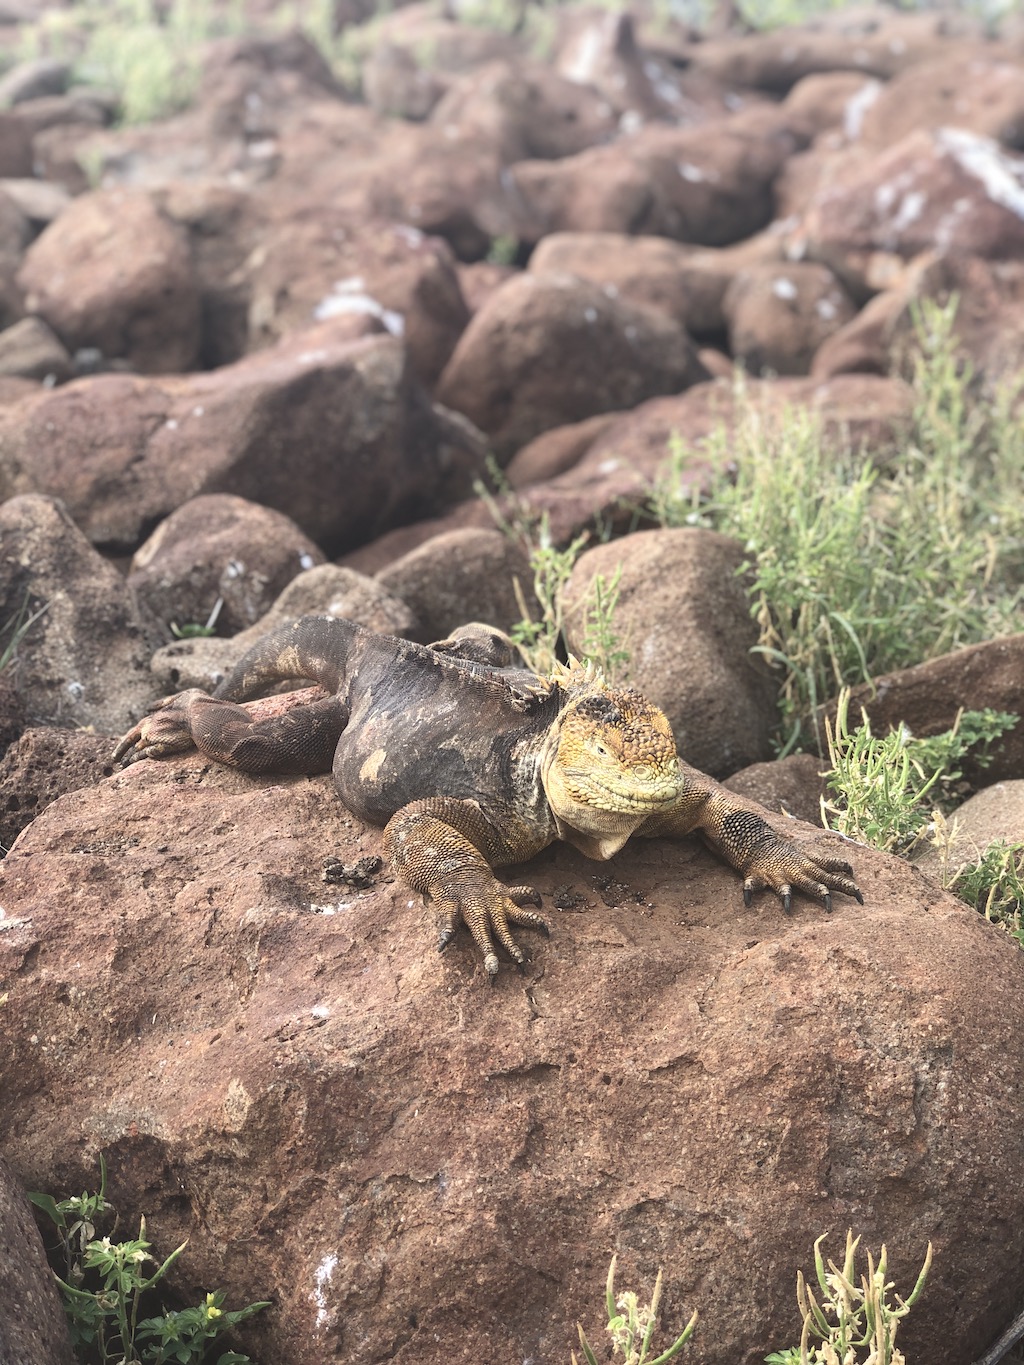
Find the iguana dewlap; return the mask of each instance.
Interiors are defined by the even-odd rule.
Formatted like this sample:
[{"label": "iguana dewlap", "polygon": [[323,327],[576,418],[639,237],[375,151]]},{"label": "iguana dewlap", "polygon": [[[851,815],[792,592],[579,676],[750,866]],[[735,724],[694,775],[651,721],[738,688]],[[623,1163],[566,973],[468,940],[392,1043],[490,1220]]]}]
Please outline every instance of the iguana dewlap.
[{"label": "iguana dewlap", "polygon": [[[255,774],[332,772],[341,798],[354,815],[385,827],[385,844],[398,876],[433,902],[441,916],[441,948],[450,943],[460,922],[469,926],[491,978],[499,970],[495,939],[519,966],[525,959],[510,926],[548,927],[533,908],[541,899],[531,887],[507,887],[494,878],[493,867],[527,860],[556,839],[565,839],[591,858],[609,859],[632,836],[677,836],[697,832],[744,877],[744,899],[763,887],[776,891],[788,912],[794,888],[820,899],[830,909],[832,890],[862,899],[847,862],[801,849],[772,829],[760,807],[736,797],[679,758],[666,716],[633,689],[610,688],[595,670],[574,664],[542,678],[515,664],[513,647],[501,633],[475,625],[430,648],[368,631],[354,623],[331,617],[305,617],[266,637],[243,657],[212,696],[194,689],[169,698],[124,736],[114,753],[117,759],[153,758],[195,747],[215,761]],[[239,703],[286,679],[313,679],[329,694],[326,699],[257,721]]]}]

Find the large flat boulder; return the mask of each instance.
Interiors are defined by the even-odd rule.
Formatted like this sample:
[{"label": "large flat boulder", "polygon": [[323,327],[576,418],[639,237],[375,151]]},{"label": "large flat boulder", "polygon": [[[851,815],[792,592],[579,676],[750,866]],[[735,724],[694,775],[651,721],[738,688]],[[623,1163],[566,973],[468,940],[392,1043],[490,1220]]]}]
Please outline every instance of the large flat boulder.
[{"label": "large flat boulder", "polygon": [[[701,1358],[710,1365],[751,1365],[798,1335],[792,1283],[816,1236],[856,1227],[874,1247],[884,1240],[904,1289],[932,1239],[936,1256],[925,1308],[909,1319],[907,1359],[966,1365],[997,1335],[1023,1295],[1024,1133],[1017,1119],[1024,1082],[1024,962],[1009,938],[902,862],[861,848],[852,851],[866,904],[838,903],[832,915],[800,898],[789,917],[767,896],[745,910],[737,877],[692,841],[639,843],[602,865],[559,845],[516,874],[541,888],[554,926],[550,941],[532,939],[526,977],[504,970],[491,990],[464,935],[439,958],[432,915],[405,889],[354,865],[381,852],[380,835],[343,811],[327,777],[262,783],[190,756],[146,763],[55,802],[22,834],[0,870],[0,968],[10,1000],[0,1015],[0,1064],[6,1151],[20,1178],[34,1189],[88,1188],[104,1152],[113,1198],[127,1226],[143,1211],[155,1246],[167,1252],[188,1236],[187,1284],[224,1288],[232,1305],[270,1297],[275,1305],[241,1333],[245,1348],[280,1365],[319,1365],[328,1356],[360,1361],[565,1360],[579,1319],[595,1323],[610,1253],[619,1253],[621,1285],[644,1287],[666,1268],[665,1329],[677,1331],[698,1306]],[[356,885],[324,884],[324,855],[337,855]]]}]

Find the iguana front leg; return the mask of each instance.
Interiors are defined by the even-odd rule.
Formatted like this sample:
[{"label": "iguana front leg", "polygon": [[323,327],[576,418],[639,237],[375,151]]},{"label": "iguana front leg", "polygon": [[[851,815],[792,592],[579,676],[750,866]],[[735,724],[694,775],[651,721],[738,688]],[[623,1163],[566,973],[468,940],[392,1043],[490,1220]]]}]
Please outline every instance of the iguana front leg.
[{"label": "iguana front leg", "polygon": [[769,888],[780,896],[785,911],[789,913],[794,888],[823,902],[826,910],[831,910],[833,890],[851,896],[863,905],[863,896],[854,882],[852,867],[844,860],[806,850],[780,834],[767,822],[760,808],[734,795],[708,776],[681,762],[681,795],[672,810],[649,817],[636,833],[645,837],[670,837],[699,832],[707,843],[744,876],[743,891],[744,903],[749,906],[754,892]]},{"label": "iguana front leg", "polygon": [[528,926],[549,933],[546,921],[526,904],[541,905],[539,893],[530,886],[506,886],[494,877],[491,863],[525,860],[550,841],[517,829],[518,839],[499,832],[475,802],[439,797],[412,802],[396,813],[384,828],[385,845],[398,876],[437,906],[441,921],[439,947],[442,951],[450,944],[460,923],[466,924],[484,957],[484,967],[492,982],[499,969],[495,938],[521,970],[527,958],[511,934],[511,926]]}]

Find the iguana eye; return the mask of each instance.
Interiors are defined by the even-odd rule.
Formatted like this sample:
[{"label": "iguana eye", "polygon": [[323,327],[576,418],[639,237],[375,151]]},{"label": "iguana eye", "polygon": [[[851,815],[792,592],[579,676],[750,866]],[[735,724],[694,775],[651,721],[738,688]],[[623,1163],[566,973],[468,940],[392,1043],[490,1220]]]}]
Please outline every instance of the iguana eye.
[{"label": "iguana eye", "polygon": [[598,756],[605,757],[609,755],[609,752],[605,745],[598,741],[595,741],[594,746],[594,751]]}]

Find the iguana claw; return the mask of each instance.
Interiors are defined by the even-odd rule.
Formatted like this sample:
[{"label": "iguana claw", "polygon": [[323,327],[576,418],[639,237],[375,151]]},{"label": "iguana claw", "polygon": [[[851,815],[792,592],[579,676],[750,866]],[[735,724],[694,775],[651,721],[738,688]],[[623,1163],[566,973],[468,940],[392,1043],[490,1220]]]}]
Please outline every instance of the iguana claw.
[{"label": "iguana claw", "polygon": [[184,752],[194,747],[187,716],[188,703],[193,695],[205,695],[195,688],[162,699],[151,706],[150,711],[118,741],[112,755],[113,761],[126,766],[143,758],[161,758],[174,753]]}]

